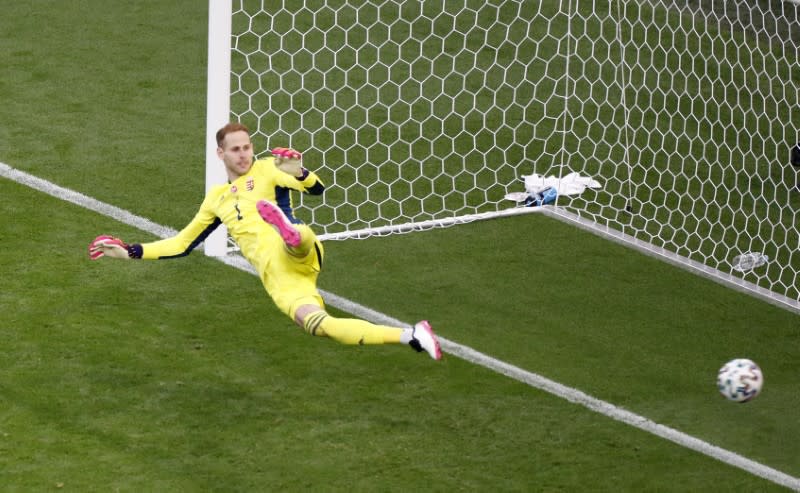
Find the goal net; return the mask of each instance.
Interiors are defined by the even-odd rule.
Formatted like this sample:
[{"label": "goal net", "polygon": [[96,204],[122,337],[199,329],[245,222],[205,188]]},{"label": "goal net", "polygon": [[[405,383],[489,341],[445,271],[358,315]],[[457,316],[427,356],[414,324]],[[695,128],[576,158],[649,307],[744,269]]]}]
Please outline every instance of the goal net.
[{"label": "goal net", "polygon": [[[798,142],[798,27],[794,3],[670,1],[536,2],[524,0],[427,0],[422,2],[318,0],[292,1],[211,0],[210,5],[229,4],[227,18],[211,12],[210,33],[215,22],[228,23],[210,43],[230,54],[220,84],[228,113],[209,121],[209,129],[233,118],[250,126],[257,152],[281,145],[297,148],[328,185],[325,198],[303,201],[298,214],[327,238],[341,238],[446,225],[482,217],[532,211],[504,198],[511,192],[526,192],[525,176],[556,179],[556,187],[569,175],[594,179],[601,185],[572,195],[560,194],[548,213],[796,309],[800,308],[800,255],[798,171],[789,164],[789,151]],[[734,257],[747,252],[761,253],[768,262],[756,268],[734,269]]]}]

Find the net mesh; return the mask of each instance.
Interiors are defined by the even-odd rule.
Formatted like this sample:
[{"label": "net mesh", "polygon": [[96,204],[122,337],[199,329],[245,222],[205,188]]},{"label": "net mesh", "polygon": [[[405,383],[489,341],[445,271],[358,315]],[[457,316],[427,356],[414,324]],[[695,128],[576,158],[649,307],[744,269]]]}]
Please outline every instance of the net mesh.
[{"label": "net mesh", "polygon": [[[232,114],[252,129],[257,150],[286,145],[304,151],[304,159],[328,184],[325,198],[305,200],[298,214],[324,234],[503,210],[514,205],[503,198],[507,193],[524,191],[523,176],[531,174],[560,177],[573,172],[601,181],[601,188],[557,200],[557,206],[590,221],[723,272],[740,276],[794,300],[800,300],[797,170],[789,164],[789,151],[798,141],[798,35],[796,6],[786,3],[623,1],[593,2],[471,1],[265,1],[234,1],[232,52]],[[731,270],[731,258],[746,251],[763,252],[771,261],[744,274]]]}]

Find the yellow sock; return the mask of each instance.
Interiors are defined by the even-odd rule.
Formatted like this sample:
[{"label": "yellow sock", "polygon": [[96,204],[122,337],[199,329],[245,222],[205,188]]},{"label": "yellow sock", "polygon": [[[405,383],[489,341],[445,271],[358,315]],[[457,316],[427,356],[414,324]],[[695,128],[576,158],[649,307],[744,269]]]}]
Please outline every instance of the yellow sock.
[{"label": "yellow sock", "polygon": [[314,246],[316,237],[312,230],[306,224],[296,224],[294,226],[300,234],[301,242],[297,247],[293,247],[285,246],[291,255],[302,258],[306,256],[311,251]]},{"label": "yellow sock", "polygon": [[399,343],[403,329],[374,324],[358,319],[335,318],[320,310],[306,317],[304,325],[306,332],[316,336],[328,336],[340,343],[353,345],[358,344],[374,344]]}]

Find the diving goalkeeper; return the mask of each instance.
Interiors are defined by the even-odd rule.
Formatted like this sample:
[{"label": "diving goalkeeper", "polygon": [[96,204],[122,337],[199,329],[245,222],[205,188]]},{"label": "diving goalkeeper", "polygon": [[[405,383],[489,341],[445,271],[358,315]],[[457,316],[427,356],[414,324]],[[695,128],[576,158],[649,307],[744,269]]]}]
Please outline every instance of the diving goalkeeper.
[{"label": "diving goalkeeper", "polygon": [[89,257],[94,260],[104,257],[120,259],[170,259],[187,255],[205,239],[219,224],[224,224],[246,258],[255,268],[266,290],[279,309],[311,335],[329,337],[343,344],[377,344],[396,343],[407,344],[419,352],[425,351],[436,360],[442,359],[440,345],[429,323],[422,320],[410,328],[399,328],[377,325],[358,319],[336,318],[326,312],[323,300],[316,286],[324,255],[323,246],[311,229],[293,215],[291,191],[297,191],[317,195],[322,194],[325,187],[316,174],[303,167],[301,154],[288,148],[274,148],[271,157],[254,161],[254,153],[248,128],[240,123],[228,123],[216,133],[217,155],[223,161],[229,182],[212,188],[206,196],[193,220],[173,237],[148,243],[127,243],[111,236],[98,236],[89,246]]}]

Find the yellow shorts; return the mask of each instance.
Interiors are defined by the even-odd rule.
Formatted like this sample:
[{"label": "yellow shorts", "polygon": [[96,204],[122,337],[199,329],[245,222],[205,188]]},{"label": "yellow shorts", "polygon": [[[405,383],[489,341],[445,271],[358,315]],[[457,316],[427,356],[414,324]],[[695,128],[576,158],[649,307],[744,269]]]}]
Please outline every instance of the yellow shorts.
[{"label": "yellow shorts", "polygon": [[[305,304],[312,304],[324,308],[324,302],[317,288],[317,279],[323,263],[324,251],[322,244],[313,236],[313,246],[305,257],[296,257],[291,255],[281,241],[270,245],[271,253],[260,276],[264,287],[279,309],[293,320],[298,307]],[[304,228],[303,235],[312,230]]]}]

